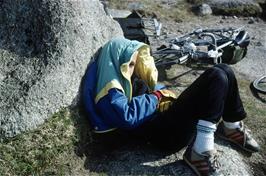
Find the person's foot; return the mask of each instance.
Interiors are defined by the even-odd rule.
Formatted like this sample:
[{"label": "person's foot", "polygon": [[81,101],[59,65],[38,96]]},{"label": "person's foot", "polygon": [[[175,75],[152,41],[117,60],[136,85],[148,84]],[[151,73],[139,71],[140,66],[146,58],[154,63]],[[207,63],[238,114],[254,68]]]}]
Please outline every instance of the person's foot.
[{"label": "person's foot", "polygon": [[184,161],[185,161],[192,170],[199,176],[208,176],[213,174],[219,169],[220,165],[218,161],[217,162],[217,157],[216,152],[212,151],[208,151],[201,154],[197,153],[198,152],[194,151],[192,147],[188,147],[186,151],[183,156]]},{"label": "person's foot", "polygon": [[258,144],[253,138],[250,134],[248,129],[245,127],[243,122],[241,120],[240,127],[241,128],[232,129],[226,128],[223,122],[219,123],[217,130],[215,134],[219,137],[226,140],[231,142],[237,145],[246,151],[251,153],[258,152],[260,148]]}]

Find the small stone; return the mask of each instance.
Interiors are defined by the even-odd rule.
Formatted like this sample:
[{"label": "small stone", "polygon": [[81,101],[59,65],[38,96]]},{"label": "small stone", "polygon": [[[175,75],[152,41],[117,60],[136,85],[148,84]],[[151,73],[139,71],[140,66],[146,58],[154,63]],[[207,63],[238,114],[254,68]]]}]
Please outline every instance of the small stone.
[{"label": "small stone", "polygon": [[254,18],[252,17],[251,17],[248,22],[248,24],[254,24],[255,22]]},{"label": "small stone", "polygon": [[262,46],[264,45],[260,42],[258,42],[257,41],[256,46]]},{"label": "small stone", "polygon": [[204,16],[207,15],[211,15],[212,14],[212,10],[210,6],[207,4],[203,4],[198,7],[199,9],[198,13],[200,13],[198,14]]}]

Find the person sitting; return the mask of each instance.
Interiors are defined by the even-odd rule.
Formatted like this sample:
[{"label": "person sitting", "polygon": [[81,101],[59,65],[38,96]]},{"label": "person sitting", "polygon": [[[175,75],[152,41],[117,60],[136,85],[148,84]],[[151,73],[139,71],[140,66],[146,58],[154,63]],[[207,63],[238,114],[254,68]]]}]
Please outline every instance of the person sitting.
[{"label": "person sitting", "polygon": [[96,133],[106,133],[115,130],[119,131],[123,133],[136,134],[141,138],[157,145],[169,145],[179,147],[187,147],[183,155],[184,161],[199,175],[209,175],[213,173],[217,170],[214,159],[216,154],[214,146],[214,135],[215,133],[221,137],[236,144],[245,150],[252,153],[259,151],[259,145],[247,132],[242,120],[247,116],[245,111],[239,93],[238,86],[233,70],[226,64],[217,64],[212,67],[207,69],[187,88],[178,96],[173,92],[157,82],[158,74],[153,58],[150,54],[150,47],[144,43],[133,40],[129,40],[122,37],[117,37],[112,39],[104,45],[97,59],[91,63],[84,77],[85,82],[83,88],[83,99],[87,113],[93,128]]}]

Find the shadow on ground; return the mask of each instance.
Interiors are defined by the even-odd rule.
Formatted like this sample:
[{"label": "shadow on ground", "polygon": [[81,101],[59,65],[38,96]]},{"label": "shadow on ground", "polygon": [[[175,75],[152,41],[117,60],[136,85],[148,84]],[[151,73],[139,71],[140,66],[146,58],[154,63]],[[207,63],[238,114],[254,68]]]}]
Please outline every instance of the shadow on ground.
[{"label": "shadow on ground", "polygon": [[176,150],[156,147],[145,141],[140,140],[126,134],[122,134],[116,131],[105,134],[94,134],[89,127],[90,125],[88,120],[85,116],[85,112],[80,108],[79,112],[75,116],[75,123],[78,140],[75,146],[75,151],[76,155],[82,158],[85,158],[83,167],[91,173],[113,175],[194,175],[182,160],[183,150]]}]

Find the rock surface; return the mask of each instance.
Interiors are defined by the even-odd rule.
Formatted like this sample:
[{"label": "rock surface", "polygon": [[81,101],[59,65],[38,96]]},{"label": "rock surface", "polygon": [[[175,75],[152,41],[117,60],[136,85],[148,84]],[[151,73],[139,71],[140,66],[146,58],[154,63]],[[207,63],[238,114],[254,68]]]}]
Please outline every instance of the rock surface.
[{"label": "rock surface", "polygon": [[212,10],[210,6],[207,4],[201,4],[198,8],[198,14],[200,15],[204,15],[202,16],[207,15],[211,15],[212,14]]},{"label": "rock surface", "polygon": [[0,2],[0,138],[15,136],[23,131],[34,128],[38,125],[43,123],[49,116],[61,108],[72,104],[77,96],[82,77],[91,58],[100,47],[112,37],[123,34],[119,24],[106,15],[101,4],[98,0],[83,1],[59,0],[44,0],[38,1],[16,0],[13,1],[5,0]]},{"label": "rock surface", "polygon": [[232,15],[249,16],[258,15],[262,13],[262,10],[259,4],[253,0],[208,0],[204,3],[206,3],[210,5],[212,9],[214,14],[223,15]]}]

